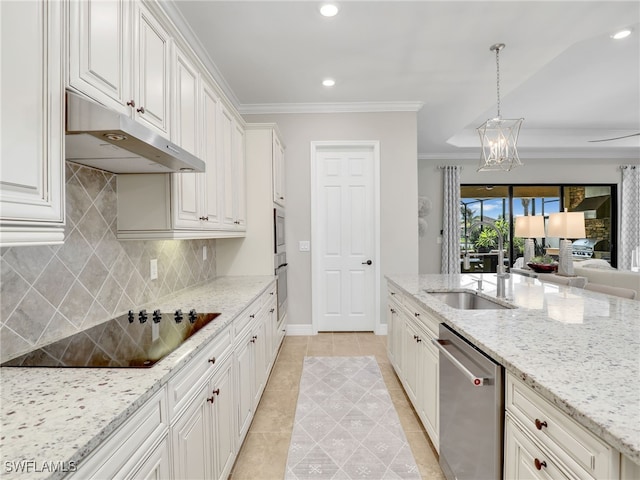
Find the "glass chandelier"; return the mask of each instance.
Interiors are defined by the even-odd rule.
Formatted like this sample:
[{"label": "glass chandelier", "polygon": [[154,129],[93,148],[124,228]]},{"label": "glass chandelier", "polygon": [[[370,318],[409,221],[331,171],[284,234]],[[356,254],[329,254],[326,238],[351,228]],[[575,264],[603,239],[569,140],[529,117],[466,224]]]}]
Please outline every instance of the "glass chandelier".
[{"label": "glass chandelier", "polygon": [[505,44],[499,43],[491,46],[489,51],[495,51],[496,56],[497,76],[497,115],[494,119],[489,119],[477,129],[480,137],[482,148],[480,163],[478,171],[509,171],[513,168],[522,164],[518,156],[517,147],[517,142],[519,133],[523,118],[515,119],[502,119],[500,112],[500,84],[499,53],[505,46]]}]

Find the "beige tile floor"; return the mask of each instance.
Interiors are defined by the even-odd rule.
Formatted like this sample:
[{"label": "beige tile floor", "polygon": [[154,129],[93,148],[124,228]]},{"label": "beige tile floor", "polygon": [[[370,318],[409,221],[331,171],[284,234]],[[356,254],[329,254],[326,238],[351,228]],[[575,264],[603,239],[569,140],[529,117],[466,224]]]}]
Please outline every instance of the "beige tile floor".
[{"label": "beige tile floor", "polygon": [[423,479],[427,480],[445,480],[437,461],[437,454],[403,390],[386,354],[386,336],[377,336],[370,333],[321,333],[316,336],[302,336],[286,337],[246,438],[243,444],[230,476],[230,480],[282,480],[284,476],[287,456],[294,418],[304,356],[346,356],[375,355],[388,388]]}]

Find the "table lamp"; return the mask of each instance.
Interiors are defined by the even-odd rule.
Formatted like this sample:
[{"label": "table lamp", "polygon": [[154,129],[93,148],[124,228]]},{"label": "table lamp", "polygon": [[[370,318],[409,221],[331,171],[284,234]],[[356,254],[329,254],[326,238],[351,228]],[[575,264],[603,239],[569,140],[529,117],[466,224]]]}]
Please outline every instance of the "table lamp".
[{"label": "table lamp", "polygon": [[584,212],[568,212],[566,208],[564,212],[557,213],[549,215],[548,230],[547,236],[552,237],[557,237],[561,239],[559,249],[559,254],[558,275],[570,276],[574,276],[572,252],[572,244],[571,239],[585,238],[586,234],[585,231]]},{"label": "table lamp", "polygon": [[515,220],[515,227],[514,236],[517,237],[524,238],[524,269],[529,269],[528,264],[535,255],[535,251],[533,238],[540,238],[545,237],[544,222],[544,218],[541,216],[518,216]]}]

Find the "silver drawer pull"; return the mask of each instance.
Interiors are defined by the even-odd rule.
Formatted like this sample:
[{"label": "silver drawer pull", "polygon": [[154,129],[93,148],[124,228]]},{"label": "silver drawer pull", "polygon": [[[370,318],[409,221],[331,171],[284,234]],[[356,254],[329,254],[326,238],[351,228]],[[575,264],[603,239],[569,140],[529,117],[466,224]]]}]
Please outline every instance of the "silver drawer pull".
[{"label": "silver drawer pull", "polygon": [[440,339],[431,339],[432,344],[434,344],[443,355],[449,360],[471,381],[474,386],[482,386],[490,380],[490,378],[477,376],[470,371],[456,358],[443,346],[447,345],[451,345],[449,341]]}]

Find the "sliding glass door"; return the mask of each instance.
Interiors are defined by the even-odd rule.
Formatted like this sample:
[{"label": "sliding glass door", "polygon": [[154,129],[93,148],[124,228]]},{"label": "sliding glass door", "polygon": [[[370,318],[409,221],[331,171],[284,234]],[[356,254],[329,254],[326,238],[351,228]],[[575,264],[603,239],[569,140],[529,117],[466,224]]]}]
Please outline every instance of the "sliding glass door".
[{"label": "sliding glass door", "polygon": [[[583,211],[585,216],[586,239],[581,239],[573,244],[586,246],[587,254],[582,256],[577,252],[575,259],[597,258],[607,260],[613,267],[617,265],[616,244],[616,185],[461,185],[460,224],[461,252],[463,257],[468,251],[471,259],[471,266],[462,272],[496,272],[498,247],[496,230],[478,222],[487,222],[492,224],[503,234],[504,242],[505,266],[513,266],[517,259],[523,256],[524,239],[513,236],[515,217],[526,215],[542,215],[547,222],[549,214],[561,211],[566,207],[570,211]],[[559,239],[555,238],[534,238],[536,255],[557,255]]]}]

